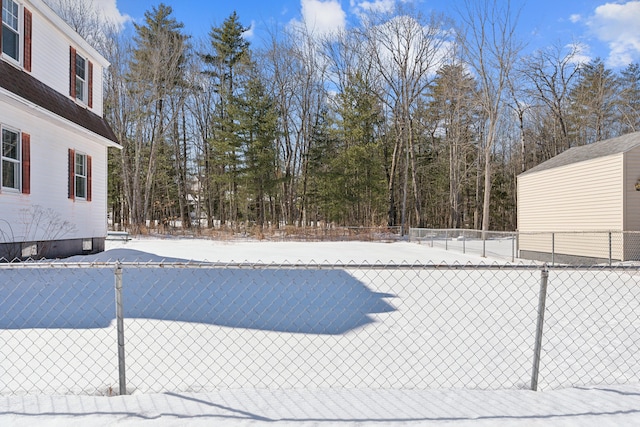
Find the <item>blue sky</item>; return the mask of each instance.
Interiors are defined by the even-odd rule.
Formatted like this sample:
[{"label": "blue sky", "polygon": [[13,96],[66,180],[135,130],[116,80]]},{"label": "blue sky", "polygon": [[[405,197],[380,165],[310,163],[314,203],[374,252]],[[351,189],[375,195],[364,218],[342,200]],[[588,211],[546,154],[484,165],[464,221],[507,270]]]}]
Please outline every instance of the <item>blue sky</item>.
[{"label": "blue sky", "polygon": [[[623,67],[632,62],[640,62],[640,0],[512,0],[512,6],[521,10],[518,27],[519,37],[528,43],[528,48],[533,49],[553,43],[580,43],[583,55],[588,58],[601,57],[612,68]],[[286,23],[305,21],[322,30],[328,30],[357,20],[358,13],[368,10],[387,10],[399,2],[413,3],[416,8],[427,13],[433,10],[455,17],[455,9],[464,6],[463,0],[207,0],[163,0],[173,8],[175,18],[185,24],[185,32],[197,39],[206,37],[211,27],[219,25],[235,10],[243,24],[252,28],[247,38],[257,44],[273,22]],[[91,0],[103,9],[106,15],[122,23],[139,22],[144,19],[144,12],[159,4],[161,0]]]}]

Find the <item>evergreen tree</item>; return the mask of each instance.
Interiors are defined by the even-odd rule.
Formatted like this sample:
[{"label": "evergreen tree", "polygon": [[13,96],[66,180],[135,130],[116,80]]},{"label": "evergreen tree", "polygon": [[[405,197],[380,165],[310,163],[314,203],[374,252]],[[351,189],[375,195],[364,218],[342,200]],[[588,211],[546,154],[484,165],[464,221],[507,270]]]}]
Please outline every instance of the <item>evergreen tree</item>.
[{"label": "evergreen tree", "polygon": [[463,66],[458,64],[453,64],[442,67],[438,72],[431,93],[432,99],[430,108],[436,118],[433,131],[440,133],[446,150],[440,158],[444,161],[448,161],[447,188],[442,191],[448,194],[448,206],[449,214],[446,223],[448,227],[457,228],[461,227],[464,219],[471,216],[472,212],[464,212],[463,205],[463,194],[473,182],[474,166],[477,162],[477,148],[473,143],[478,139],[475,133],[479,115],[477,103],[476,84],[473,78]]},{"label": "evergreen tree", "polygon": [[622,70],[619,79],[619,97],[617,105],[618,111],[618,119],[620,126],[620,133],[625,134],[631,132],[640,131],[640,65],[635,63]]},{"label": "evergreen tree", "polygon": [[613,122],[615,118],[616,92],[618,83],[612,71],[606,68],[602,60],[598,58],[582,67],[578,80],[570,95],[574,145],[582,145],[613,137]]},{"label": "evergreen tree", "polygon": [[241,180],[244,190],[243,200],[247,203],[245,210],[247,219],[254,221],[262,229],[267,221],[270,204],[266,202],[273,199],[276,183],[276,170],[277,162],[275,145],[277,128],[277,114],[272,97],[266,92],[266,88],[255,69],[242,94],[237,100],[235,110],[236,134],[240,142],[242,163]]},{"label": "evergreen tree", "polygon": [[349,77],[343,92],[338,95],[338,123],[341,147],[334,155],[334,174],[340,182],[341,194],[337,195],[344,210],[344,222],[353,225],[369,226],[380,224],[385,211],[385,179],[378,133],[382,122],[381,108],[373,90],[362,74],[357,72]]},{"label": "evergreen tree", "polygon": [[177,95],[177,89],[182,85],[188,38],[181,31],[184,26],[173,18],[171,7],[162,4],[145,13],[144,24],[135,24],[134,45],[121,91],[128,93],[127,98],[130,102],[130,123],[121,123],[124,128],[119,130],[123,147],[122,158],[124,186],[135,232],[144,227],[147,219],[167,217],[159,211],[154,214],[153,209],[160,209],[165,203],[161,200],[176,188],[182,198],[186,199],[186,182],[176,182],[176,173],[159,173],[164,164],[171,164],[170,169],[175,169],[175,165],[182,161],[178,155],[172,156],[173,151],[167,145],[173,144],[176,138],[171,133],[184,98]]},{"label": "evergreen tree", "polygon": [[339,178],[334,170],[333,161],[335,154],[339,149],[339,141],[332,126],[333,121],[327,109],[323,109],[312,131],[312,142],[307,155],[307,166],[308,178],[306,195],[307,199],[307,208],[313,221],[316,225],[320,222],[328,223],[341,221],[341,212],[340,203],[343,201],[336,196],[341,192],[336,182]]},{"label": "evergreen tree", "polygon": [[214,80],[213,86],[218,96],[213,117],[208,164],[210,168],[206,171],[205,184],[207,197],[215,199],[215,203],[208,204],[216,207],[216,211],[208,214],[212,216],[217,215],[223,223],[230,219],[234,223],[238,218],[238,183],[241,158],[241,143],[237,137],[233,114],[237,98],[242,92],[250,58],[249,44],[242,35],[248,28],[242,26],[236,13],[234,11],[219,27],[215,27],[210,31],[211,53],[201,54],[207,68],[204,72]]}]

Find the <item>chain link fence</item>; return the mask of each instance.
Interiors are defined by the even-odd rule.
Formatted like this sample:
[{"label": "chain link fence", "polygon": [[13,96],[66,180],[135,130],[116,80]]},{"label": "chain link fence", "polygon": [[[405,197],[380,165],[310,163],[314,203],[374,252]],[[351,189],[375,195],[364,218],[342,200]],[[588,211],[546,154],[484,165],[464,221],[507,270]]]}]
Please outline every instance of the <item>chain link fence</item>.
[{"label": "chain link fence", "polygon": [[198,392],[229,388],[275,389],[346,388],[407,389],[457,388],[484,389],[545,389],[590,384],[640,382],[640,266],[551,267],[528,264],[512,265],[310,264],[68,263],[31,262],[0,265],[0,395],[50,394],[80,394],[109,395],[174,391]]},{"label": "chain link fence", "polygon": [[585,265],[596,264],[610,264],[628,261],[640,261],[640,232],[630,231],[623,232],[617,231],[536,232],[502,232],[461,229],[436,229],[410,228],[408,237],[410,241],[442,249],[479,255],[514,262],[518,258],[547,262],[552,265],[559,264]]},{"label": "chain link fence", "polygon": [[515,262],[518,257],[518,232],[498,232],[490,231],[484,232],[479,230],[465,229],[438,229],[410,228],[408,236],[409,241],[427,245],[431,247],[478,255]]}]

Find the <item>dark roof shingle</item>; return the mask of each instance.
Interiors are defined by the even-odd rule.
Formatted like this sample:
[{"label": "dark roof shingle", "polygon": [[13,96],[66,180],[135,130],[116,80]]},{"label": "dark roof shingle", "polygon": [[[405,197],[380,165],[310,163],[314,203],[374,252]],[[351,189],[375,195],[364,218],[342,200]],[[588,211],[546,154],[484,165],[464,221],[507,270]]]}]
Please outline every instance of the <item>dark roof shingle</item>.
[{"label": "dark roof shingle", "polygon": [[571,148],[544,162],[522,173],[522,175],[543,171],[571,164],[616,154],[626,152],[640,145],[640,132],[634,132],[622,136],[585,145]]},{"label": "dark roof shingle", "polygon": [[77,104],[71,99],[61,94],[27,73],[18,69],[4,61],[0,60],[0,86],[24,99],[45,109],[84,128],[113,142],[118,143],[117,139],[113,131],[104,118]]}]

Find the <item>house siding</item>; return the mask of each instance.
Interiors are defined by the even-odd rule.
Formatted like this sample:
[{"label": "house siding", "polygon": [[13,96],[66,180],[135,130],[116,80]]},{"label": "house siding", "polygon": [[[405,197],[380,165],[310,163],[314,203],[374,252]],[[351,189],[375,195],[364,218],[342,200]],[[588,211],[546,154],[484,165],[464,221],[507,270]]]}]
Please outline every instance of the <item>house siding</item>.
[{"label": "house siding", "polygon": [[[104,250],[104,241],[107,231],[107,147],[119,147],[112,131],[102,117],[103,111],[103,73],[109,62],[89,45],[40,0],[18,0],[22,7],[30,11],[30,64],[26,57],[21,58],[20,64],[0,58],[0,124],[23,133],[23,149],[28,151],[29,174],[24,167],[25,179],[22,193],[11,189],[0,190],[0,258],[14,259],[32,256],[61,257]],[[87,155],[87,166],[90,171],[86,199],[67,197],[69,149]],[[72,47],[87,60],[88,68],[94,71],[87,78],[87,86],[93,89],[86,98],[86,105],[72,98],[69,92],[70,72],[70,51]],[[31,253],[33,247],[37,247],[37,253]],[[86,243],[91,243],[91,248],[84,247]]]},{"label": "house siding", "polygon": [[[622,153],[613,155],[524,175],[518,177],[518,226],[520,233],[519,248],[521,252],[532,252],[551,253],[552,249],[558,254],[584,257],[608,259],[609,254],[608,234],[604,233],[582,233],[588,231],[623,230],[623,217],[624,195],[622,177],[625,158]],[[623,259],[622,245],[617,245],[611,254],[614,259]],[[554,242],[549,234],[543,235],[527,234],[556,232]]]},{"label": "house siding", "polygon": [[[34,121],[33,115],[16,108],[3,106],[2,123],[30,134],[31,164],[30,191],[28,195],[6,191],[0,193],[3,221],[0,225],[0,243],[7,243],[10,238],[18,242],[49,240],[53,237],[63,239],[105,238],[107,229],[106,212],[107,170],[107,148],[91,140],[80,134],[46,121]],[[92,202],[67,199],[67,153],[70,147],[93,157],[92,168]],[[69,227],[35,227],[31,216],[24,215],[34,209],[46,211],[48,216],[74,224],[74,231]]]},{"label": "house siding", "polygon": [[624,168],[625,174],[624,179],[625,191],[625,198],[624,213],[625,217],[624,226],[625,231],[639,232],[624,235],[625,260],[640,260],[640,191],[635,190],[635,186],[640,180],[640,147],[629,151],[625,155]]},{"label": "house siding", "polygon": [[103,82],[102,77],[103,69],[89,53],[83,50],[70,39],[62,35],[51,23],[47,18],[37,11],[30,8],[33,12],[32,25],[32,70],[31,75],[60,93],[69,96],[69,49],[72,45],[79,54],[93,62],[93,97],[92,108],[86,107],[101,117],[103,113],[102,86]]},{"label": "house siding", "polygon": [[636,191],[635,184],[640,181],[640,147],[625,154],[625,202],[625,223],[624,230],[629,231],[640,231],[640,191]]}]

